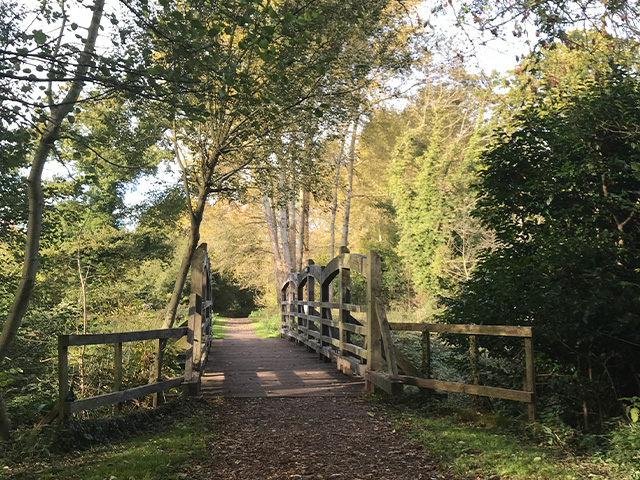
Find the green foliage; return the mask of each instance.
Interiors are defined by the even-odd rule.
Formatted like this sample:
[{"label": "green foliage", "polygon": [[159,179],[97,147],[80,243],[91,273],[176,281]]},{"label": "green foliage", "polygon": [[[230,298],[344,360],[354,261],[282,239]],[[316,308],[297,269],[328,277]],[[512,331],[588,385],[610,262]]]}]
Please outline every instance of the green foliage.
[{"label": "green foliage", "polygon": [[278,338],[281,334],[277,331],[281,326],[281,316],[279,312],[279,307],[275,307],[271,308],[265,308],[253,311],[249,315],[249,319],[251,319],[253,327],[257,336],[261,338]]},{"label": "green foliage", "polygon": [[434,305],[437,294],[454,291],[459,283],[469,278],[475,264],[478,251],[487,246],[490,237],[469,214],[473,204],[470,186],[475,176],[474,167],[475,154],[480,142],[480,129],[485,102],[481,96],[482,86],[478,80],[462,71],[462,66],[456,65],[440,77],[429,71],[432,76],[406,112],[410,127],[397,141],[395,154],[390,169],[390,192],[396,214],[399,240],[397,250],[411,274],[417,290],[426,294],[427,300]]},{"label": "green foliage", "polygon": [[[35,446],[29,433],[21,432],[11,445],[3,445],[6,456],[0,460],[0,466],[10,478],[31,479],[61,478],[86,479],[125,478],[148,479],[162,478],[173,479],[183,478],[194,464],[208,459],[208,445],[214,434],[206,428],[206,424],[203,420],[211,406],[209,402],[191,399],[189,402],[175,402],[155,410],[143,410],[135,414],[107,419],[72,422],[65,428],[48,427],[43,438]],[[73,455],[58,455],[69,452]]]},{"label": "green foliage", "polygon": [[[616,393],[633,393],[637,386],[630,376],[640,368],[637,345],[640,339],[636,326],[640,313],[638,247],[639,226],[636,216],[640,194],[640,180],[635,166],[640,160],[640,139],[637,127],[640,123],[640,85],[635,74],[617,70],[607,81],[596,84],[590,82],[549,104],[523,110],[506,132],[498,133],[492,145],[482,156],[477,214],[486,227],[494,229],[500,246],[487,255],[462,293],[448,301],[444,320],[454,323],[533,325],[536,333],[536,349],[560,367],[561,373],[574,376],[582,398],[565,399],[567,413],[573,411],[575,423],[583,411],[582,402],[610,409],[617,408]],[[507,355],[516,353],[497,341],[492,344],[493,355]]]},{"label": "green foliage", "polygon": [[398,433],[423,443],[440,463],[450,466],[455,473],[482,478],[496,477],[523,480],[532,478],[549,480],[595,478],[610,478],[633,480],[640,478],[638,458],[637,429],[632,432],[628,425],[617,425],[606,435],[583,434],[568,426],[552,415],[541,416],[540,423],[525,424],[511,418],[464,408],[452,407],[450,403],[438,403],[407,395],[402,400],[391,403],[386,399],[371,397],[370,401],[383,407],[395,420],[395,428]]},{"label": "green foliage", "polygon": [[628,424],[622,424],[610,433],[610,443],[611,447],[606,453],[608,461],[622,472],[626,471],[630,472],[628,478],[632,480],[640,479],[640,424],[636,422]]}]

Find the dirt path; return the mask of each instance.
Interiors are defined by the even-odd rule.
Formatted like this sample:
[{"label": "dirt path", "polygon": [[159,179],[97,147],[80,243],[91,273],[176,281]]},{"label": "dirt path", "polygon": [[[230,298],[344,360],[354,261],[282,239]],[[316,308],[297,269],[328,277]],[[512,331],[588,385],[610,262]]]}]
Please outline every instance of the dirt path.
[{"label": "dirt path", "polygon": [[367,404],[362,396],[363,380],[345,376],[336,370],[335,364],[322,362],[317,355],[307,352],[304,348],[283,339],[258,339],[247,319],[229,319],[225,340],[214,341],[206,374],[203,379],[202,391],[204,395],[222,397],[212,403],[210,428],[216,434],[209,447],[211,458],[192,472],[194,478],[217,480],[331,479],[338,480],[398,480],[403,479],[452,480],[456,478],[434,462],[425,449],[403,438],[381,412]]},{"label": "dirt path", "polygon": [[360,397],[336,397],[224,399],[213,408],[211,429],[217,434],[210,445],[211,460],[200,467],[197,477],[215,480],[283,480],[287,479],[384,480],[407,480],[411,479],[438,480],[453,480],[457,478],[435,463],[424,448],[403,438],[381,412],[370,406]]},{"label": "dirt path", "polygon": [[201,393],[206,396],[218,396],[239,398],[246,397],[283,397],[357,395],[365,388],[362,379],[346,376],[337,371],[335,364],[321,362],[317,354],[307,352],[305,348],[280,338],[262,339],[256,336],[248,318],[232,319],[227,320],[225,339],[213,341],[205,374],[202,380]]}]

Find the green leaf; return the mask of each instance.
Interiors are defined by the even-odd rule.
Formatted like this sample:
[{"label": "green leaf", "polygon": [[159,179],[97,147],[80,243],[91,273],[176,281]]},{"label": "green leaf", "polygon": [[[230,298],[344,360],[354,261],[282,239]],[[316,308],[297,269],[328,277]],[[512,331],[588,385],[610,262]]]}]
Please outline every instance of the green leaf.
[{"label": "green leaf", "polygon": [[40,30],[34,30],[33,33],[33,37],[36,44],[40,45],[44,44],[47,40],[47,37],[45,33]]}]

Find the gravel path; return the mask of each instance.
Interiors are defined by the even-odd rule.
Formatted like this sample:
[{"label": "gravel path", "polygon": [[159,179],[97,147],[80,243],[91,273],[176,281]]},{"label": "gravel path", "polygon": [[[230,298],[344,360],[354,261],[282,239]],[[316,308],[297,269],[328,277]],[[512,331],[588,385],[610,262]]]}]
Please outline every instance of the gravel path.
[{"label": "gravel path", "polygon": [[216,435],[210,446],[211,460],[201,466],[200,477],[215,480],[334,479],[341,480],[403,480],[407,479],[442,480],[460,479],[437,464],[424,448],[402,437],[379,409],[369,406],[361,397],[337,397],[224,399],[214,407],[211,427]]},{"label": "gravel path", "polygon": [[196,466],[192,477],[213,480],[272,480],[276,479],[391,480],[417,479],[432,480],[460,480],[435,462],[424,448],[402,437],[380,410],[367,404],[363,396],[363,383],[361,379],[345,376],[336,370],[335,364],[322,362],[316,354],[283,339],[258,339],[247,319],[229,319],[225,339],[214,341],[206,374],[203,378],[202,393],[208,397],[219,397],[211,403],[210,428],[216,435],[209,446],[210,460]]}]

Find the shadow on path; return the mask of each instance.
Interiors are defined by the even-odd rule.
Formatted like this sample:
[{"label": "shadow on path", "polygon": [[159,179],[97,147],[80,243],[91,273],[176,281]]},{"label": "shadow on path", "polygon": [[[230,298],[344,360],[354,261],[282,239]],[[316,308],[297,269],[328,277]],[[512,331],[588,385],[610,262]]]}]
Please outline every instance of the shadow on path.
[{"label": "shadow on path", "polygon": [[262,339],[256,336],[250,320],[246,318],[228,318],[226,326],[225,338],[213,340],[205,373],[202,379],[201,394],[208,396],[219,396],[235,398],[250,397],[304,397],[358,395],[362,393],[364,382],[361,378],[349,377],[337,371],[335,364],[322,362],[316,353],[309,353],[305,348],[281,338]]}]

